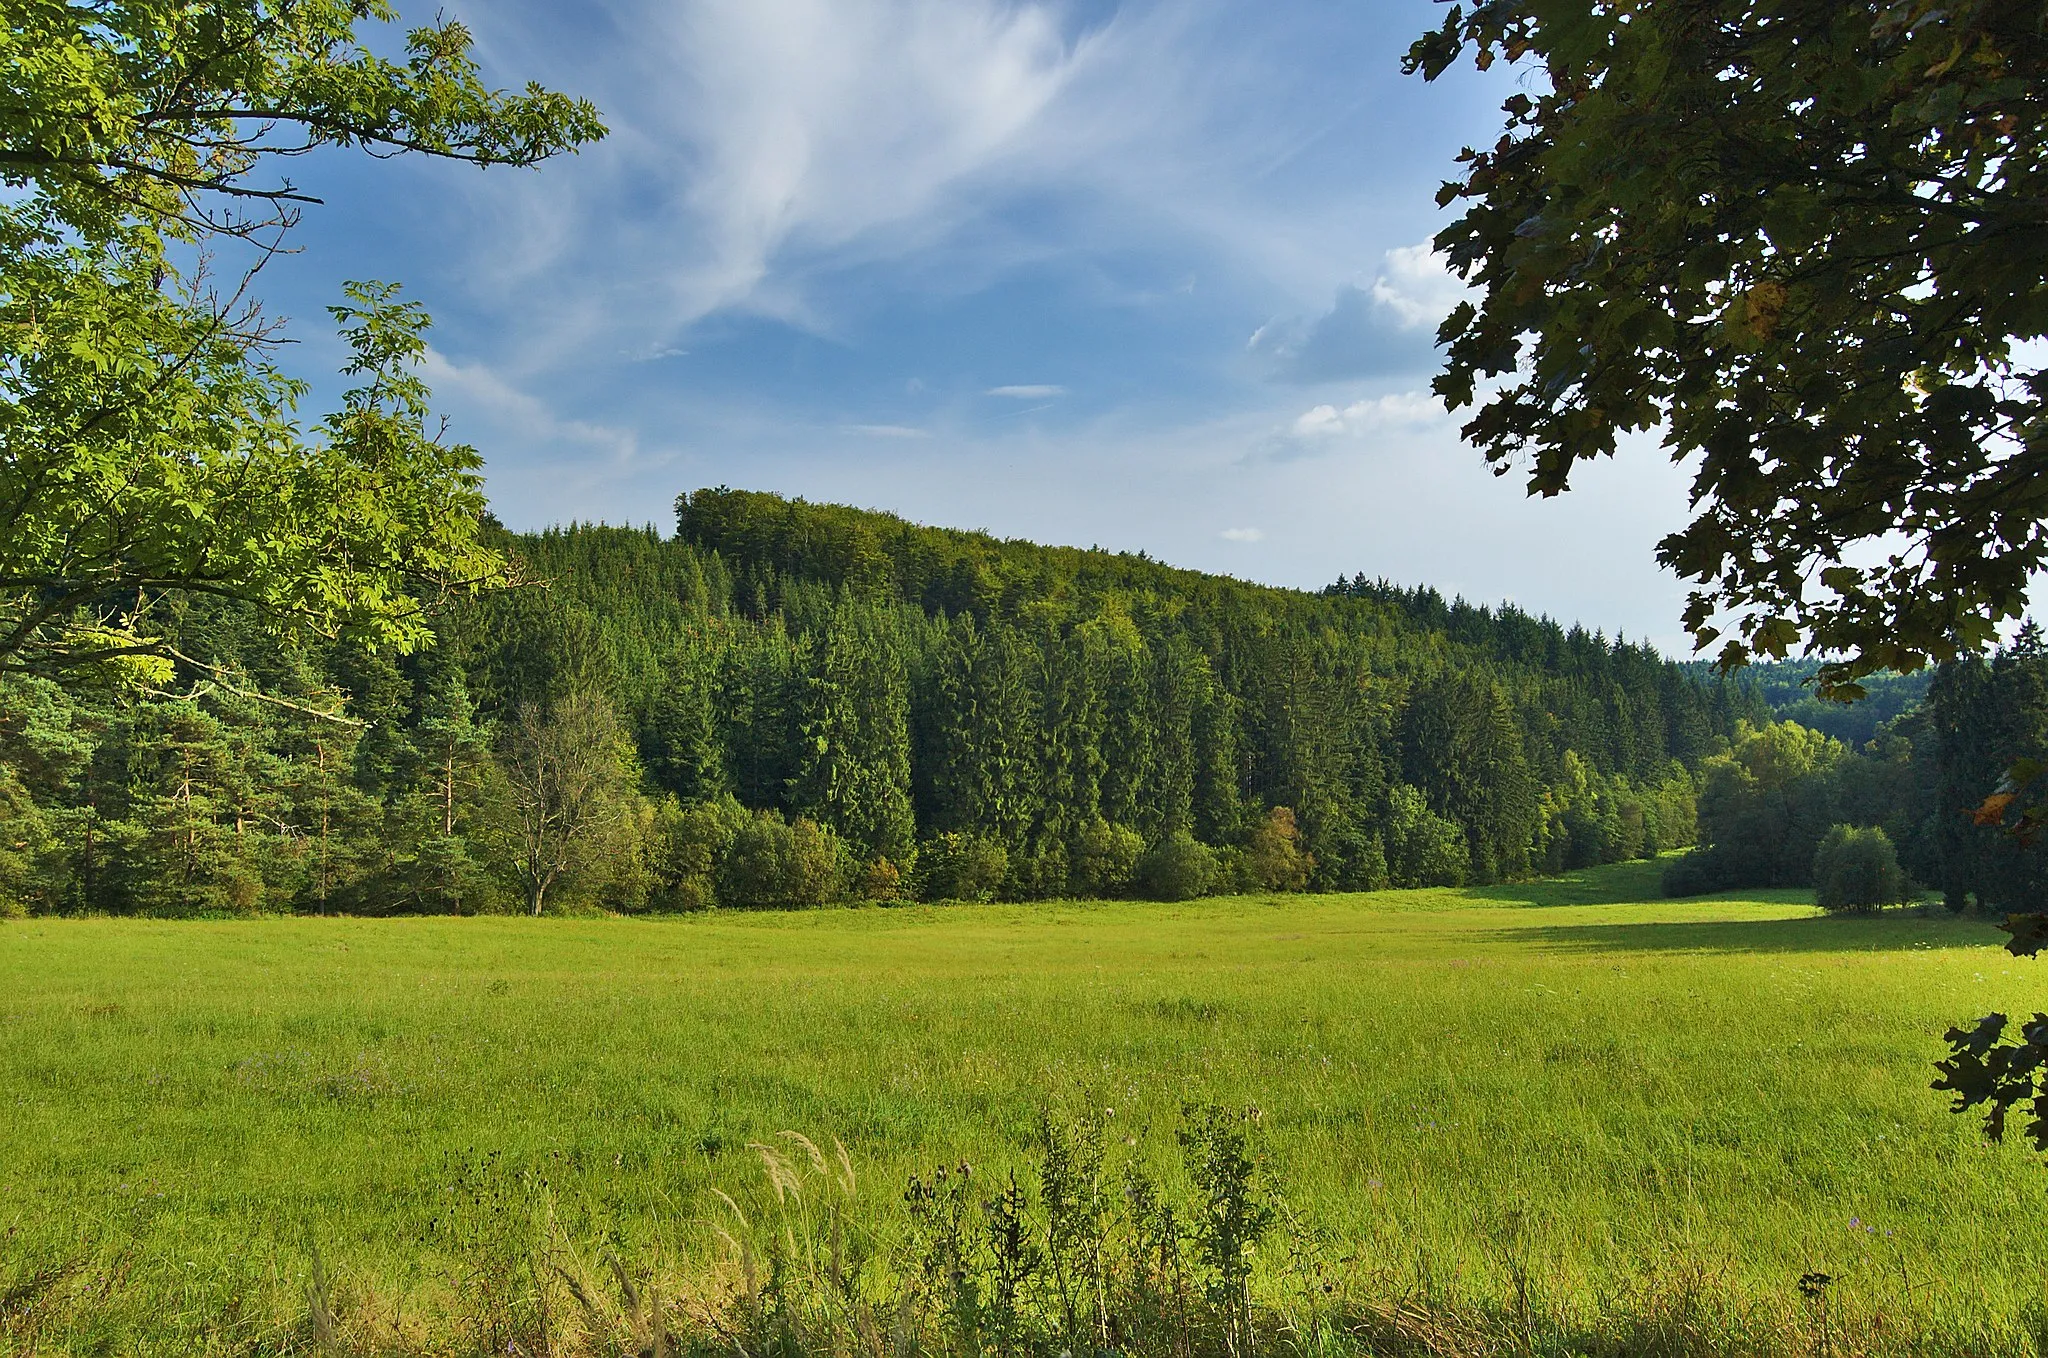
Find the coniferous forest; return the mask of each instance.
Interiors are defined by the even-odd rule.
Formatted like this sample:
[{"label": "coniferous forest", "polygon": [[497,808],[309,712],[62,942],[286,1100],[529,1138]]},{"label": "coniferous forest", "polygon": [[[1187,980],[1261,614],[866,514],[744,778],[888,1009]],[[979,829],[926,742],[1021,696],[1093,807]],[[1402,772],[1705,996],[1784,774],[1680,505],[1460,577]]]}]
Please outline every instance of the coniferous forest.
[{"label": "coniferous forest", "polygon": [[853,900],[1029,899],[1487,883],[1701,846],[1666,873],[1671,893],[1812,883],[1815,855],[1834,826],[1882,827],[1903,865],[1897,872],[1961,904],[2017,901],[2042,872],[1964,815],[2048,715],[2048,666],[2032,633],[1999,657],[1940,670],[1926,700],[1848,743],[1770,713],[1767,683],[1739,682],[1579,628],[1356,577],[1312,595],[1171,568],[1141,555],[1045,547],[761,493],[713,489],[679,498],[675,532],[585,525],[498,538],[525,583],[457,605],[437,619],[438,646],[401,658],[341,646],[281,648],[241,606],[191,595],[172,616],[179,678],[149,693],[9,679],[0,724],[0,902],[27,913],[456,912],[798,906]]},{"label": "coniferous forest", "polygon": [[10,841],[0,871],[7,900],[33,912],[457,911],[808,905],[848,899],[1025,899],[1479,883],[1652,854],[1694,841],[1697,769],[1767,711],[1749,690],[1690,674],[1648,649],[1533,617],[1356,579],[1310,595],[1173,569],[1139,555],[1035,546],[770,495],[718,489],[680,498],[675,533],[588,525],[501,539],[526,583],[443,613],[437,646],[403,659],[339,647],[280,650],[237,606],[190,596],[174,617],[179,680],[139,696],[12,681],[1,735]]}]

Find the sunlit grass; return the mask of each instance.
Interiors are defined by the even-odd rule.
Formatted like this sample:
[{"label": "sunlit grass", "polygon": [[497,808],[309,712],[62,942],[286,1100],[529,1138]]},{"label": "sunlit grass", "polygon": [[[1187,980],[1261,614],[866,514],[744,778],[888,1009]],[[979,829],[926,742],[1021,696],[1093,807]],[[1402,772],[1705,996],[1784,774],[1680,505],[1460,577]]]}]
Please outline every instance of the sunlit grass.
[{"label": "sunlit grass", "polygon": [[485,1153],[546,1176],[565,1219],[709,1260],[715,1186],[743,1195],[759,1188],[748,1143],[790,1127],[846,1143],[875,1221],[893,1221],[904,1176],[937,1162],[1016,1163],[1047,1099],[1111,1106],[1136,1155],[1163,1152],[1184,1099],[1261,1106],[1275,1185],[1350,1267],[1447,1297],[1497,1293],[1509,1254],[1527,1254],[1550,1294],[1591,1300],[1682,1259],[1743,1294],[1790,1298],[1802,1273],[1829,1272],[1843,1297],[1900,1297],[1919,1311],[2012,1328],[2042,1307],[2048,1175],[2017,1148],[1991,1148],[1927,1086],[1946,1025],[1994,1008],[2033,1011],[2048,977],[2006,956],[1985,924],[1899,911],[1874,919],[1821,918],[1796,893],[1684,902],[1655,901],[1653,871],[1633,865],[1525,887],[1149,904],[934,907],[657,920],[305,919],[223,923],[39,920],[0,925],[0,1268],[91,1251],[126,1258],[122,1297],[103,1303],[116,1343],[169,1351],[219,1308],[293,1305],[314,1245],[353,1284],[399,1299],[431,1277],[448,1190]]}]

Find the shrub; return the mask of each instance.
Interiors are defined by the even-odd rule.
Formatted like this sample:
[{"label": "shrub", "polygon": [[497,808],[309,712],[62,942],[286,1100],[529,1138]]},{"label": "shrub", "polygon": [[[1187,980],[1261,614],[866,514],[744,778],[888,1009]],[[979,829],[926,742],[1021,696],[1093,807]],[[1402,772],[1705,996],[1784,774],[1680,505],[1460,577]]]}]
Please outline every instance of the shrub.
[{"label": "shrub", "polygon": [[1832,911],[1869,910],[1907,899],[1907,883],[1892,842],[1882,829],[1838,824],[1831,828],[1816,852],[1813,869],[1817,905]]},{"label": "shrub", "polygon": [[819,906],[844,897],[841,847],[832,831],[804,817],[790,823],[770,809],[755,812],[734,834],[719,872],[719,897],[725,904],[746,908]]},{"label": "shrub", "polygon": [[[469,838],[462,835],[429,834],[421,838],[410,854],[394,862],[387,887],[413,908],[467,915],[497,914],[515,904],[485,863],[479,859]],[[351,901],[352,908],[367,909],[366,905]]]},{"label": "shrub", "polygon": [[1093,897],[1113,897],[1125,894],[1131,889],[1139,862],[1145,852],[1144,838],[1135,830],[1098,817],[1076,835],[1071,860],[1069,881],[1075,894]]},{"label": "shrub", "polygon": [[57,839],[47,813],[38,808],[8,769],[0,765],[0,918],[18,918],[33,913],[47,913],[55,910],[62,873],[53,870],[61,861],[54,851]]},{"label": "shrub", "polygon": [[1303,891],[1315,866],[1315,858],[1306,851],[1294,812],[1288,807],[1276,806],[1254,827],[1245,845],[1244,871],[1252,883],[1268,891]]},{"label": "shrub", "polygon": [[1032,900],[1054,899],[1074,893],[1067,845],[1054,838],[1042,838],[1023,853],[1009,856],[1008,867],[1001,890],[1010,899]]},{"label": "shrub", "polygon": [[877,858],[863,870],[859,893],[862,899],[879,903],[895,903],[906,899],[908,894],[902,870],[886,856]]},{"label": "shrub", "polygon": [[1459,823],[1431,812],[1420,792],[1406,785],[1396,785],[1390,793],[1385,845],[1388,874],[1394,887],[1461,886],[1471,870],[1470,852],[1466,837]]},{"label": "shrub", "polygon": [[1164,839],[1138,862],[1136,877],[1141,893],[1149,899],[1171,901],[1194,899],[1209,892],[1218,880],[1218,865],[1214,852],[1185,832],[1175,832]]},{"label": "shrub", "polygon": [[992,899],[1008,872],[1008,854],[1001,844],[970,833],[949,832],[933,837],[920,848],[916,874],[919,898],[928,901],[952,900],[982,902]]},{"label": "shrub", "polygon": [[669,797],[660,804],[655,815],[649,859],[653,881],[648,902],[656,909],[692,911],[711,909],[718,903],[717,877],[720,866],[737,833],[749,821],[749,814],[730,796],[715,801],[684,805]]},{"label": "shrub", "polygon": [[1714,846],[1699,846],[1669,861],[1662,873],[1661,888],[1665,896],[1673,898],[1698,896],[1733,889],[1742,884],[1739,866],[1733,854],[1726,848]]}]

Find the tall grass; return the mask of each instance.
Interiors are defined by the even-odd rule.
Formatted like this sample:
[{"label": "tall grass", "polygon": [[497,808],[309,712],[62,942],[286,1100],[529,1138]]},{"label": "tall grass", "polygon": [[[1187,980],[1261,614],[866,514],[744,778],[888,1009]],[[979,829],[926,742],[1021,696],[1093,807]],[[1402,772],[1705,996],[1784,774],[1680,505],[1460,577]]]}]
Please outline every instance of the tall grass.
[{"label": "tall grass", "polygon": [[[265,921],[231,924],[30,921],[0,927],[0,1348],[49,1354],[650,1352],[657,1339],[675,1352],[1062,1352],[1081,1331],[1188,1357],[1242,1350],[1294,1353],[2033,1353],[2048,1225],[2042,1170],[2018,1150],[1988,1147],[1925,1088],[1944,1025],[1989,1008],[2026,1006],[2040,983],[1979,924],[1912,915],[1826,920],[1797,898],[1644,903],[1624,871],[1529,888],[1147,906],[920,909],[673,921]],[[1242,1281],[1214,1288],[1228,1251],[1204,1253],[1192,1223],[1210,1205],[1184,1106],[1264,1110],[1245,1142],[1266,1221]],[[976,1304],[964,1313],[929,1265],[949,1212]]]}]

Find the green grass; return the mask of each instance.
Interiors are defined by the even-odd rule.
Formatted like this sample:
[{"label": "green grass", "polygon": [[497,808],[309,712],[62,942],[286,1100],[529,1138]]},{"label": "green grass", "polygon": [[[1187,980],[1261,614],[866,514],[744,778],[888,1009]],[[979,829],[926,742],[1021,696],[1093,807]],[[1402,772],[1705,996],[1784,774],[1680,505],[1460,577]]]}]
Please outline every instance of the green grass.
[{"label": "green grass", "polygon": [[1797,892],[1647,904],[1655,872],[1633,865],[1522,887],[1152,904],[877,909],[639,921],[468,919],[181,922],[30,920],[0,925],[0,1301],[34,1269],[82,1256],[119,1261],[48,1344],[163,1354],[255,1341],[302,1302],[312,1241],[347,1285],[394,1308],[430,1292],[454,1190],[484,1161],[545,1174],[565,1223],[706,1268],[716,1255],[717,1188],[759,1202],[760,1169],[747,1144],[789,1128],[846,1143],[874,1221],[894,1221],[905,1175],[940,1162],[1018,1164],[1046,1100],[1110,1105],[1133,1154],[1166,1161],[1183,1099],[1259,1105],[1276,1185],[1349,1268],[1392,1289],[1452,1298],[1498,1296],[1510,1254],[1529,1256],[1546,1296],[1589,1303],[1682,1265],[1733,1295],[1794,1303],[1800,1274],[1831,1273],[1839,1295],[2013,1342],[2042,1309],[2048,1176],[2018,1147],[1990,1147],[1927,1086],[1946,1025],[1995,1008],[2033,1011],[2048,975],[2007,957],[1985,924],[1897,911],[1875,919],[1820,918]]}]

